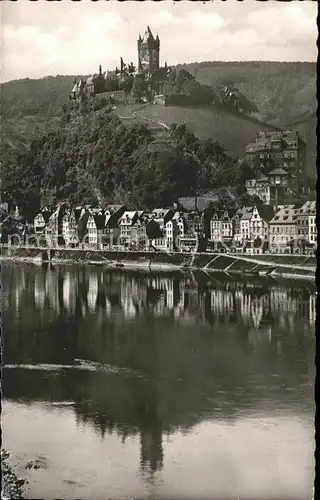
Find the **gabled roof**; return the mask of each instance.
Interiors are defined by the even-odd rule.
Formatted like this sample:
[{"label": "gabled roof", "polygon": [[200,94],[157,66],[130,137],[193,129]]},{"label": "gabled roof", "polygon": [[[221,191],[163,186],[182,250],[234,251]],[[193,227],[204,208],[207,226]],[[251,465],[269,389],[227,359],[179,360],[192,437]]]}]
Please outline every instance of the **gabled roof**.
[{"label": "gabled roof", "polygon": [[168,208],[165,209],[161,208],[157,208],[152,211],[152,215],[157,218],[163,218],[167,216],[172,210]]},{"label": "gabled roof", "polygon": [[296,221],[297,213],[297,209],[294,208],[294,205],[290,205],[277,211],[273,218],[270,220],[270,224],[294,224]]},{"label": "gabled roof", "polygon": [[40,212],[35,216],[37,217],[41,215],[42,216],[45,223],[48,223],[49,219],[53,212],[53,211],[49,210],[51,211],[44,210],[40,210]]},{"label": "gabled roof", "polygon": [[77,207],[73,210],[75,217],[75,218],[77,222],[81,219],[83,219],[84,215],[87,214],[87,219],[90,214],[89,210],[85,207]]},{"label": "gabled roof", "polygon": [[125,211],[122,216],[121,216],[119,220],[122,221],[127,219],[132,221],[135,216],[136,216],[137,212],[138,211]]},{"label": "gabled roof", "polygon": [[250,220],[252,217],[252,212],[245,212],[245,214],[244,212],[240,218],[240,220]]},{"label": "gabled roof", "polygon": [[274,211],[272,206],[265,205],[261,205],[258,209],[259,214],[262,219],[266,221],[270,221],[273,217],[274,215]]},{"label": "gabled roof", "polygon": [[102,213],[98,214],[94,214],[93,216],[96,226],[97,229],[100,230],[104,229],[105,228],[106,218],[104,214]]},{"label": "gabled roof", "polygon": [[125,207],[124,206],[124,205],[119,204],[115,204],[113,205],[111,204],[107,206],[106,209],[107,210],[111,213],[117,212],[119,210]]},{"label": "gabled roof", "polygon": [[49,218],[49,219],[53,219],[57,217],[60,218],[62,218],[67,207],[66,208],[66,203],[61,203],[52,213]]},{"label": "gabled roof", "polygon": [[86,85],[93,85],[94,81],[94,76],[92,75],[93,76],[89,76],[86,81]]},{"label": "gabled roof", "polygon": [[232,218],[233,219],[236,217],[234,216],[239,216],[241,219],[244,214],[252,213],[251,212],[253,211],[253,207],[245,207],[245,206],[237,210],[236,211]]},{"label": "gabled roof", "polygon": [[232,220],[233,216],[236,214],[237,210],[235,209],[227,209],[226,212],[227,212],[230,219]]},{"label": "gabled roof", "polygon": [[268,177],[264,175],[261,171],[259,171],[257,177],[256,181],[259,182],[263,182],[268,181]]},{"label": "gabled roof", "polygon": [[228,209],[224,210],[219,210],[215,211],[212,217],[213,218],[216,220],[227,221],[231,221],[232,217],[235,215],[234,210],[231,210]]},{"label": "gabled roof", "polygon": [[175,212],[172,218],[173,220],[177,220],[181,218],[182,216],[182,215],[179,211],[175,211]]},{"label": "gabled roof", "polygon": [[312,214],[312,215],[316,213],[316,201],[306,201],[302,206],[299,211],[299,213],[305,215]]},{"label": "gabled roof", "polygon": [[268,175],[270,176],[277,175],[288,176],[288,172],[283,169],[280,167],[276,167],[276,168],[269,172]]},{"label": "gabled roof", "polygon": [[79,225],[84,226],[86,226],[88,219],[90,215],[90,211],[85,208],[84,207],[83,212],[81,212],[79,217],[78,218],[78,219],[76,218],[78,225],[79,228]]}]

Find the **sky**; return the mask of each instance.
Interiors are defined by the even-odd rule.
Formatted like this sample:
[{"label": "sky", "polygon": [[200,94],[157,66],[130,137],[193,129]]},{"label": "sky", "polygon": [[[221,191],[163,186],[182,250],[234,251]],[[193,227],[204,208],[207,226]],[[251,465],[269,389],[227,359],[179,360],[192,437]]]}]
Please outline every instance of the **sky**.
[{"label": "sky", "polygon": [[5,0],[0,3],[1,15],[1,81],[23,78],[38,78],[49,75],[66,74],[88,74],[97,72],[100,63],[104,69],[114,69],[122,55],[125,62],[137,62],[137,40],[139,33],[143,33],[148,23],[154,35],[160,34],[160,62],[171,64],[217,60],[222,61],[269,60],[278,61],[317,61],[317,23],[317,2],[310,0],[287,2],[246,0],[242,2],[232,0],[203,3],[185,2],[175,3],[166,0],[159,2],[122,2],[101,0],[97,2],[82,0],[78,2],[70,0],[55,1]]}]

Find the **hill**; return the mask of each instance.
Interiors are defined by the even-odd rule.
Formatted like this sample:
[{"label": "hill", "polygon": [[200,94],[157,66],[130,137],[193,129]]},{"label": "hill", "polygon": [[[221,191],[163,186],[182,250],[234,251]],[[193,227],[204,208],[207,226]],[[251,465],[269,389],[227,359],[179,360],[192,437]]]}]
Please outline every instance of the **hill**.
[{"label": "hill", "polygon": [[307,118],[311,115],[316,113],[317,106],[316,91],[316,64],[309,62],[220,62],[203,62],[179,65],[176,69],[183,68],[192,74],[199,82],[216,88],[231,82],[236,84],[237,88],[256,104],[263,120],[284,127],[292,126],[296,122]]},{"label": "hill", "polygon": [[[315,115],[317,103],[315,86],[316,76],[316,65],[311,63],[245,62],[202,62],[176,66],[177,70],[184,68],[196,77],[198,81],[216,89],[231,81],[259,108],[259,115],[267,124],[263,125],[223,111],[203,109],[150,106],[139,113],[140,121],[163,122],[167,124],[185,122],[192,131],[200,138],[211,137],[222,144],[230,154],[243,155],[245,144],[253,140],[257,130],[270,130],[272,125],[294,128],[295,123],[308,142],[308,170],[315,175],[316,142],[314,133],[316,120]],[[6,161],[7,154],[16,151],[24,151],[33,139],[58,130],[63,116],[62,106],[68,103],[68,96],[74,79],[72,75],[63,76],[57,75],[34,80],[26,78],[5,83],[1,85],[0,101],[2,118],[1,125],[2,151],[3,161]]]},{"label": "hill", "polygon": [[50,196],[53,203],[66,200],[75,205],[86,203],[103,205],[108,202],[120,203],[139,208],[172,205],[180,196],[192,196],[205,190],[233,187],[241,197],[244,193],[244,179],[253,174],[247,165],[228,155],[217,141],[199,139],[184,126],[174,127],[162,134],[143,119],[139,123],[128,121],[125,125],[111,107],[88,111],[87,106],[81,106],[78,113],[66,114],[57,131],[33,140],[26,152],[15,157],[8,155],[7,161],[0,164],[1,192],[10,201],[17,204],[21,213],[29,220],[35,215],[44,199]]},{"label": "hill", "polygon": [[164,129],[166,125],[169,129],[174,122],[178,125],[187,124],[189,130],[202,140],[210,138],[214,141],[219,142],[230,155],[240,157],[245,155],[245,148],[248,143],[254,141],[258,131],[262,130],[269,131],[277,129],[270,125],[258,123],[241,115],[232,114],[228,112],[221,111],[214,108],[194,108],[171,106],[154,105],[134,106],[122,106],[117,108],[118,116],[126,123],[130,122],[134,123],[143,122],[155,127],[160,124]]}]

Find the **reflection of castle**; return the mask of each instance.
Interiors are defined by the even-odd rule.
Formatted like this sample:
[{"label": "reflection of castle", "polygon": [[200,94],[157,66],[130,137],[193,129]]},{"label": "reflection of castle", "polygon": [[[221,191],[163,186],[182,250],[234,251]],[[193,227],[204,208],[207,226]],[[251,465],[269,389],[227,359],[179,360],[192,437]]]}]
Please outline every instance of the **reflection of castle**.
[{"label": "reflection of castle", "polygon": [[[295,325],[295,332],[299,333],[298,319],[314,321],[316,295],[305,287],[304,292],[297,287],[291,289],[280,286],[252,285],[245,283],[229,283],[190,278],[189,274],[154,277],[140,273],[114,273],[101,269],[65,269],[57,267],[48,271],[28,269],[21,274],[17,271],[15,278],[23,278],[28,294],[26,303],[23,295],[20,300],[25,307],[20,316],[29,311],[33,297],[45,295],[45,304],[58,305],[57,314],[53,322],[51,314],[49,331],[34,340],[34,325],[38,325],[37,309],[25,329],[16,324],[17,340],[15,348],[20,356],[38,355],[39,360],[54,362],[61,353],[110,365],[139,370],[142,376],[124,370],[121,374],[104,375],[99,371],[66,370],[64,376],[42,378],[42,375],[33,371],[22,379],[15,389],[15,397],[19,398],[28,391],[32,398],[44,400],[75,401],[75,411],[80,421],[89,423],[99,435],[115,432],[124,440],[129,434],[140,440],[140,472],[149,481],[163,465],[163,434],[184,426],[188,428],[214,408],[225,408],[232,415],[256,405],[258,400],[266,401],[273,390],[273,383],[268,387],[269,369],[262,369],[260,384],[246,384],[246,396],[243,401],[239,397],[239,384],[256,374],[257,362],[266,361],[266,366],[287,377],[288,385],[297,383],[296,373],[301,371],[297,363],[288,363],[287,357],[278,357],[274,347],[284,348],[292,361],[304,359],[306,346],[310,353],[309,340],[296,335],[278,335],[274,324],[278,321],[279,311]],[[139,323],[127,322],[123,303],[131,300],[136,306],[136,315],[150,313],[154,304],[163,303],[163,311],[180,311],[194,317],[218,316],[222,324],[223,317],[234,314],[234,328],[216,328],[212,336],[210,327],[175,328],[180,322],[171,317],[164,325],[151,313],[145,322],[140,317]],[[68,331],[61,329],[60,313],[73,306],[73,299],[85,305],[92,313],[89,322],[77,320],[78,310],[70,320]],[[239,356],[239,363],[235,363],[242,343],[241,332],[245,332],[252,347],[262,347],[258,357]],[[115,328],[114,317],[122,314],[128,329]],[[309,310],[296,308],[300,296]],[[97,311],[103,315],[106,321],[101,329]],[[216,390],[227,382],[228,391]],[[153,292],[150,309],[148,305],[150,300],[149,291]],[[230,343],[229,336],[223,334],[230,331],[233,336]],[[14,298],[15,288],[11,287],[10,294]],[[221,418],[215,409],[213,418]],[[162,294],[165,298],[164,302],[159,301]],[[71,302],[68,294],[74,295]],[[242,327],[245,319],[248,326]],[[300,317],[300,313],[309,315]]]}]

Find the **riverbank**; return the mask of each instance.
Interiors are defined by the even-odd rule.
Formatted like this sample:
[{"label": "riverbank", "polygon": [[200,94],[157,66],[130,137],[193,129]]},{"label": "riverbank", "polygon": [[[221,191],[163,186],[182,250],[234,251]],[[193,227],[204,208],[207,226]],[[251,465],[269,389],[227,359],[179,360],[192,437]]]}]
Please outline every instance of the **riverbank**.
[{"label": "riverbank", "polygon": [[26,480],[17,476],[13,470],[11,465],[9,462],[9,453],[5,450],[1,449],[1,473],[2,477],[1,500],[13,500],[18,499],[23,500],[24,496],[24,487],[27,482]]},{"label": "riverbank", "polygon": [[104,251],[80,249],[46,249],[17,247],[8,249],[2,248],[0,259],[35,263],[36,264],[50,263],[51,265],[66,264],[97,265],[112,269],[156,271],[180,271],[189,270],[207,273],[222,272],[229,274],[256,276],[281,277],[285,278],[315,280],[316,260],[315,256],[299,255],[275,255],[271,254],[259,255],[212,253],[200,253],[196,254],[184,253],[110,251]]}]

